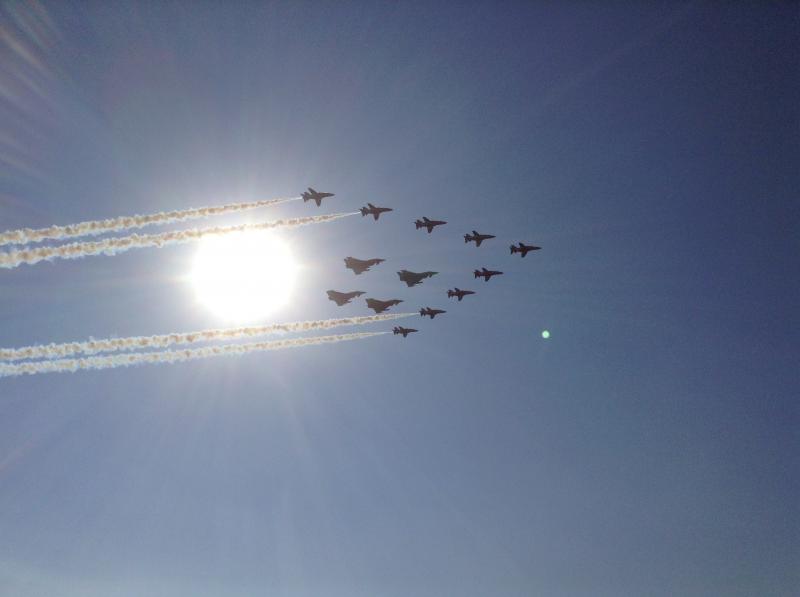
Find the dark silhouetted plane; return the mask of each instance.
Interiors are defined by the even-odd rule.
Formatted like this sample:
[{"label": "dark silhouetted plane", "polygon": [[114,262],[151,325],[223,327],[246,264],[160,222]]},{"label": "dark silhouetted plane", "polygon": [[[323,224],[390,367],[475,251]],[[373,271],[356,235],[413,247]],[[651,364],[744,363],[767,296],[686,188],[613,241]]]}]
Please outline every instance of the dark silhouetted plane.
[{"label": "dark silhouetted plane", "polygon": [[377,207],[368,202],[367,207],[361,207],[360,210],[362,216],[372,215],[376,221],[379,219],[380,214],[386,212],[393,211],[392,208],[381,207]]},{"label": "dark silhouetted plane", "polygon": [[465,243],[471,242],[475,242],[476,247],[480,247],[482,242],[489,239],[495,238],[495,235],[485,234],[481,234],[474,230],[473,229],[472,234],[465,234],[464,237]]},{"label": "dark silhouetted plane", "polygon": [[457,287],[453,290],[448,290],[447,293],[448,298],[457,297],[459,302],[463,299],[464,296],[474,294],[476,293],[474,291],[466,290],[461,290]]},{"label": "dark silhouetted plane", "polygon": [[317,206],[321,206],[322,199],[329,197],[334,196],[334,193],[319,192],[314,190],[313,188],[309,187],[307,192],[303,192],[302,195],[304,202],[311,200],[315,201]]},{"label": "dark silhouetted plane", "polygon": [[428,271],[419,273],[412,272],[404,269],[398,272],[397,273],[401,281],[405,282],[409,288],[421,283],[425,279],[435,275],[439,272]]},{"label": "dark silhouetted plane", "polygon": [[521,253],[521,257],[525,257],[529,251],[541,250],[541,247],[529,245],[525,245],[525,244],[521,242],[516,246],[512,244],[510,248],[512,256],[515,253]]},{"label": "dark silhouetted plane", "polygon": [[368,308],[373,309],[376,314],[381,313],[386,310],[393,306],[397,305],[404,301],[397,299],[383,301],[371,298],[367,298],[366,301]]},{"label": "dark silhouetted plane", "polygon": [[424,227],[428,229],[428,233],[432,232],[434,227],[446,224],[446,221],[441,221],[431,220],[426,217],[423,217],[422,220],[415,220],[416,230]]},{"label": "dark silhouetted plane", "polygon": [[433,320],[437,314],[442,314],[447,312],[440,309],[434,309],[427,307],[420,309],[420,315],[424,317],[425,316],[429,316]]},{"label": "dark silhouetted plane", "polygon": [[491,277],[497,275],[501,275],[504,273],[500,271],[491,270],[487,270],[485,267],[480,270],[474,270],[474,276],[476,279],[482,276],[487,283]]},{"label": "dark silhouetted plane", "polygon": [[362,291],[344,292],[340,292],[333,290],[328,290],[326,292],[330,300],[335,302],[338,306],[342,306],[349,303],[353,299],[362,295],[366,293]]},{"label": "dark silhouetted plane", "polygon": [[357,275],[369,270],[373,266],[381,263],[385,261],[384,259],[375,258],[375,259],[360,260],[352,257],[348,257],[344,259],[346,267],[352,270]]},{"label": "dark silhouetted plane", "polygon": [[395,326],[393,329],[393,333],[396,335],[401,334],[405,338],[411,333],[418,332],[418,330],[410,328],[405,328],[401,326]]}]

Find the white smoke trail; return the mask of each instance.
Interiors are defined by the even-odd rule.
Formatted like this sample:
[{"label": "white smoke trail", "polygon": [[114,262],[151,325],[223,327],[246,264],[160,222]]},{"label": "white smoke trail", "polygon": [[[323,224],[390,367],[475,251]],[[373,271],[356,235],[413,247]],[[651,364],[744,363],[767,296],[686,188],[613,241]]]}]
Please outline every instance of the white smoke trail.
[{"label": "white smoke trail", "polygon": [[214,346],[174,351],[166,351],[107,356],[98,356],[76,359],[62,359],[14,364],[0,364],[0,377],[6,377],[56,372],[74,372],[80,370],[95,370],[130,366],[147,363],[175,363],[218,356],[235,355],[297,347],[337,343],[345,341],[362,339],[386,334],[390,332],[361,332],[346,334],[300,338],[255,343]]},{"label": "white smoke trail", "polygon": [[222,235],[247,231],[280,228],[290,228],[333,221],[360,213],[358,212],[343,213],[277,220],[269,222],[221,227],[199,228],[155,234],[141,235],[135,234],[125,237],[104,239],[99,241],[82,242],[50,247],[26,248],[8,252],[0,252],[0,268],[11,269],[23,264],[31,265],[45,260],[60,259],[75,259],[93,255],[115,255],[132,249],[152,247],[161,247],[195,241],[207,236]]},{"label": "white smoke trail", "polygon": [[283,198],[227,204],[226,205],[196,208],[143,215],[126,216],[102,220],[81,222],[76,224],[35,229],[27,228],[0,233],[0,245],[36,243],[45,240],[61,240],[78,237],[98,235],[106,233],[145,227],[149,225],[163,225],[271,206],[300,199],[300,197]]},{"label": "white smoke trail", "polygon": [[192,332],[147,336],[114,338],[57,344],[35,345],[13,349],[0,349],[0,360],[11,361],[42,358],[54,359],[67,357],[78,354],[89,354],[146,349],[160,349],[180,345],[186,345],[219,340],[232,340],[257,337],[271,334],[327,330],[344,326],[350,326],[389,321],[416,315],[416,313],[399,313],[320,320],[316,320],[222,329],[210,329]]}]

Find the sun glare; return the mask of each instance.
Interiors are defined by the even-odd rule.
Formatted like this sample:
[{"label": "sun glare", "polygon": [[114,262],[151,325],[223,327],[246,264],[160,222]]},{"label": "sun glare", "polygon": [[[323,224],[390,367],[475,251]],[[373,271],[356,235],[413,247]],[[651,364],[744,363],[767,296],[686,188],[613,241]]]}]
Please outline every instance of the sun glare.
[{"label": "sun glare", "polygon": [[259,320],[284,306],[291,297],[298,268],[287,245],[267,231],[254,231],[206,238],[201,241],[193,263],[191,278],[198,300],[220,318],[230,321],[242,322]]}]

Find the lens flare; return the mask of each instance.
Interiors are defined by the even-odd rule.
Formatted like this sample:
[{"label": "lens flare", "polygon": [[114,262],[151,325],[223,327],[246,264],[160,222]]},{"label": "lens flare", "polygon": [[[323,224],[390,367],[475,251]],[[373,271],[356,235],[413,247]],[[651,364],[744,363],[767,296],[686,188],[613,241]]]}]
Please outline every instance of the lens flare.
[{"label": "lens flare", "polygon": [[201,242],[194,259],[191,280],[199,301],[221,319],[236,322],[254,321],[264,318],[287,304],[291,297],[299,268],[286,244],[268,231],[250,231],[231,235],[206,237]]}]

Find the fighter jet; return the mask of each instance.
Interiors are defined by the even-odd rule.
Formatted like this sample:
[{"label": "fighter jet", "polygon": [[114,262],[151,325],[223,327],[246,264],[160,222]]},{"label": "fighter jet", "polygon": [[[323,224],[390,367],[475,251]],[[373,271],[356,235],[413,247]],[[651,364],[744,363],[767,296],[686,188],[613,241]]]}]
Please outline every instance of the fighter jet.
[{"label": "fighter jet", "polygon": [[384,259],[374,258],[376,259],[360,260],[350,256],[344,259],[346,267],[352,270],[357,275],[369,270],[373,266],[381,263],[385,261]]},{"label": "fighter jet", "polygon": [[393,208],[377,207],[370,203],[367,204],[368,207],[363,207],[359,209],[362,215],[362,217],[372,214],[376,222],[379,218],[380,214],[386,212],[393,211]]},{"label": "fighter jet", "polygon": [[491,277],[497,275],[501,275],[504,273],[500,271],[491,270],[487,270],[485,267],[480,270],[474,270],[474,276],[476,279],[482,276],[487,283]]},{"label": "fighter jet", "polygon": [[318,192],[312,188],[308,186],[308,191],[302,193],[302,195],[304,202],[311,200],[315,201],[317,206],[321,206],[322,199],[329,197],[334,196],[334,193]]},{"label": "fighter jet", "polygon": [[485,234],[481,234],[474,230],[473,229],[472,234],[473,235],[467,234],[464,235],[464,239],[465,243],[471,242],[475,241],[476,247],[480,247],[482,242],[489,239],[495,238],[495,235]]},{"label": "fighter jet", "polygon": [[362,295],[366,293],[362,291],[344,292],[340,292],[333,290],[326,291],[329,299],[334,302],[339,306],[342,306],[349,303],[353,299]]},{"label": "fighter jet", "polygon": [[420,315],[424,317],[425,316],[430,316],[431,320],[433,320],[437,314],[442,314],[447,312],[440,309],[433,309],[428,307],[420,309]]},{"label": "fighter jet", "polygon": [[428,233],[432,232],[434,227],[446,224],[446,221],[441,221],[431,220],[426,217],[423,217],[422,220],[415,220],[416,230],[424,227],[428,229]]},{"label": "fighter jet", "polygon": [[402,334],[405,339],[408,335],[410,333],[418,332],[418,330],[410,328],[405,328],[401,326],[394,326],[393,331],[394,335]]},{"label": "fighter jet", "polygon": [[457,297],[459,302],[463,299],[464,296],[474,294],[476,293],[473,291],[465,290],[461,290],[456,287],[454,290],[447,290],[448,299],[449,298]]},{"label": "fighter jet", "polygon": [[401,281],[405,282],[409,288],[421,283],[425,279],[435,275],[439,272],[428,271],[419,273],[412,272],[404,269],[398,272],[397,273]]},{"label": "fighter jet", "polygon": [[376,314],[380,313],[388,309],[393,306],[397,305],[404,301],[395,299],[384,301],[379,300],[371,298],[367,298],[366,301],[368,308],[373,309]]},{"label": "fighter jet", "polygon": [[517,253],[521,253],[521,257],[525,257],[529,251],[541,250],[541,247],[529,245],[525,245],[524,243],[520,242],[517,246],[511,245],[510,250],[511,248],[511,254]]}]

